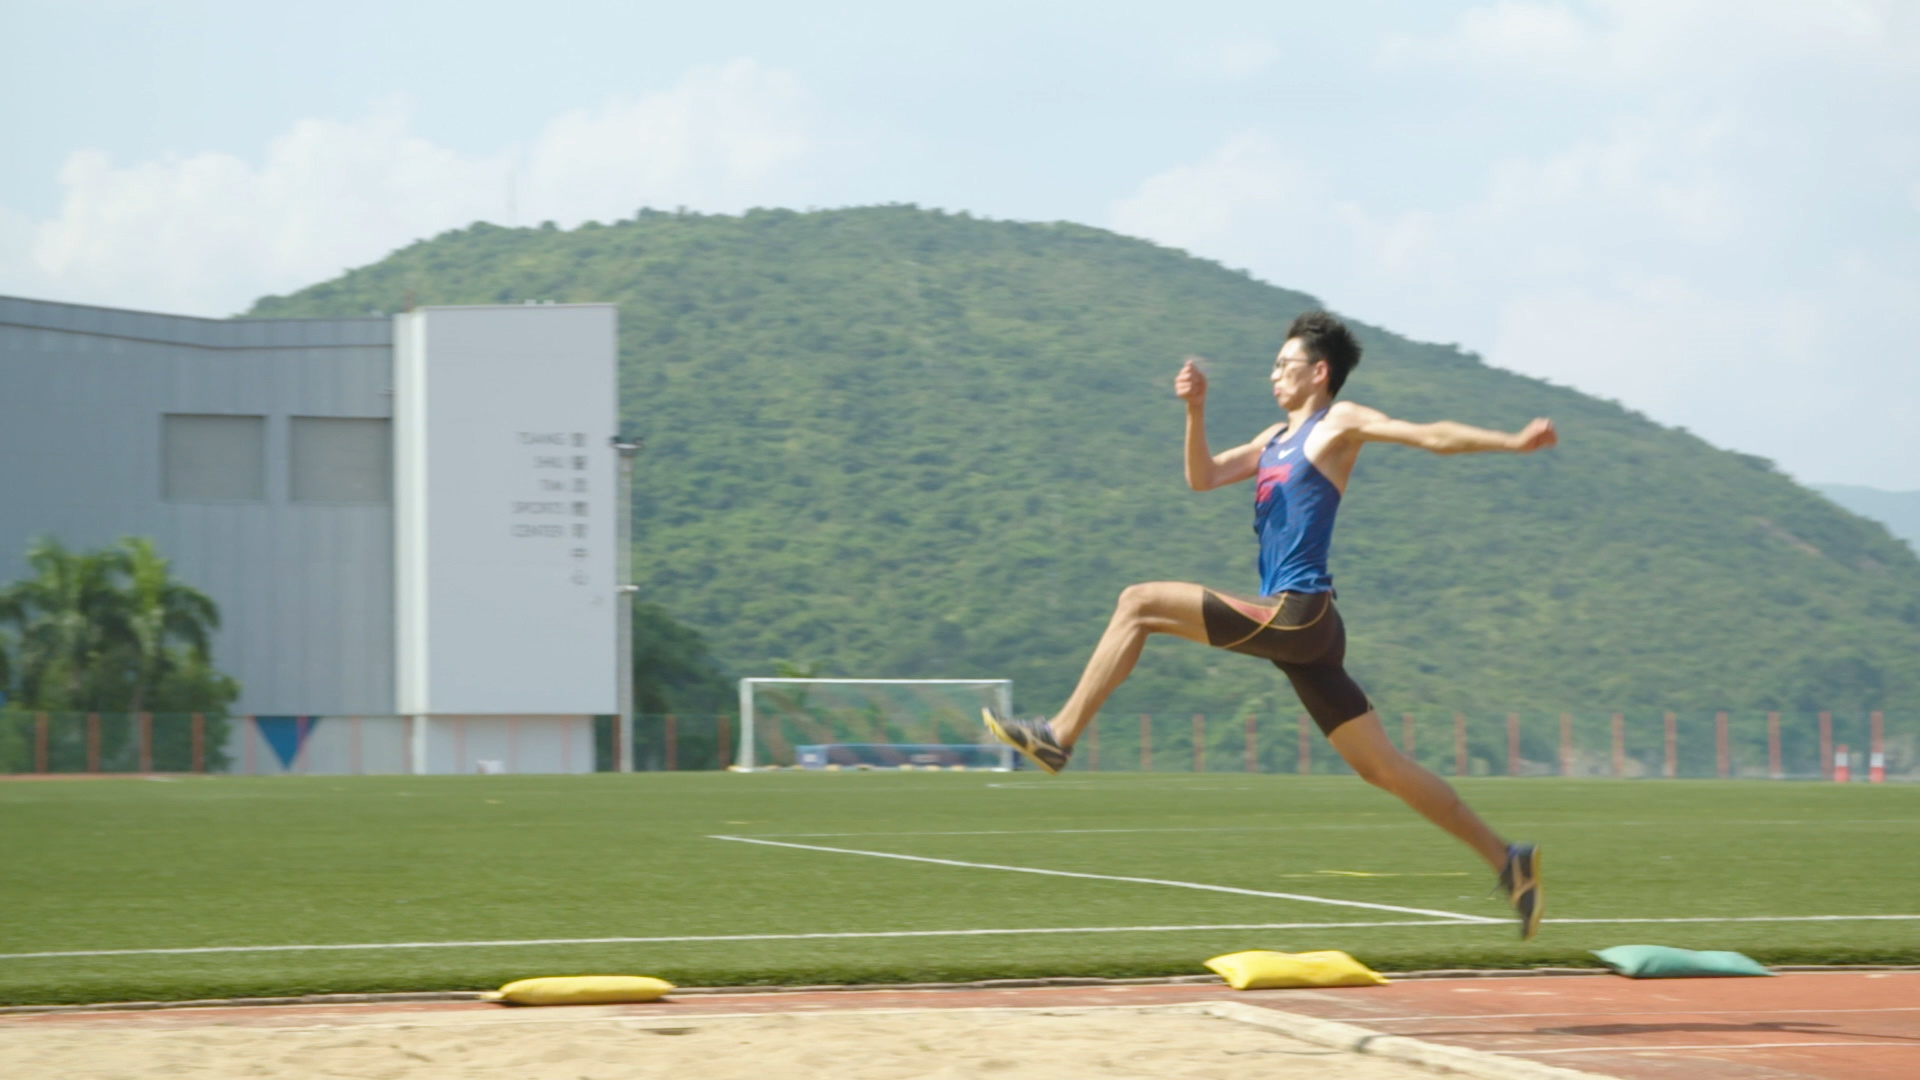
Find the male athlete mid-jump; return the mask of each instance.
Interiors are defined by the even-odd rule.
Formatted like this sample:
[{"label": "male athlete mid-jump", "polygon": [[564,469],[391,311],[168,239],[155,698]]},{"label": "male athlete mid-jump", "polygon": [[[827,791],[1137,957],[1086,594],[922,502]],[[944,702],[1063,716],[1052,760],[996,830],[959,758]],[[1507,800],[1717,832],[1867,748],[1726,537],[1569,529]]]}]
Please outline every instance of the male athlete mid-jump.
[{"label": "male athlete mid-jump", "polygon": [[1444,454],[1499,451],[1526,453],[1558,443],[1553,422],[1536,418],[1516,435],[1445,421],[1424,424],[1397,420],[1367,406],[1334,399],[1360,358],[1361,348],[1345,325],[1327,312],[1302,314],[1292,324],[1269,377],[1274,397],[1286,417],[1245,444],[1211,453],[1205,427],[1206,376],[1190,357],[1175,378],[1175,393],[1186,402],[1185,475],[1191,489],[1202,491],[1257,478],[1254,525],[1259,541],[1260,596],[1248,599],[1186,582],[1152,582],[1127,587],[1073,694],[1051,721],[1012,719],[986,709],[986,722],[995,734],[1052,774],[1065,767],[1077,740],[1111,693],[1127,678],[1150,634],[1169,634],[1269,660],[1287,675],[1304,706],[1345,761],[1366,781],[1388,791],[1475,850],[1496,872],[1519,916],[1522,938],[1535,936],[1543,908],[1539,850],[1532,844],[1510,844],[1485,824],[1446,782],[1394,747],[1364,692],[1344,670],[1345,633],[1326,564],[1336,513],[1362,447],[1370,442],[1397,443]]}]

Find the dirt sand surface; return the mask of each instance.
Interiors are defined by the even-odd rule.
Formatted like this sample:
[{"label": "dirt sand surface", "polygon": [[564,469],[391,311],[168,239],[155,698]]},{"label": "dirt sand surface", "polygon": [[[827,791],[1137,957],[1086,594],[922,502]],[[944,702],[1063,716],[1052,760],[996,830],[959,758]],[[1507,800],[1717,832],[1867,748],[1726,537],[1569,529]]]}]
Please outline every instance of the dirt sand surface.
[{"label": "dirt sand surface", "polygon": [[1334,1078],[1338,1080],[1412,1080],[1435,1075],[1413,1066],[1316,1046],[1264,1028],[1179,1008],[993,1009],[647,1016],[596,1007],[497,1011],[443,1015],[380,1012],[236,1023],[211,1010],[102,1023],[13,1023],[0,1026],[0,1077],[76,1080],[171,1080],[175,1078],[280,1078],[579,1080],[667,1077],[721,1080],[890,1080],[910,1078],[1021,1080],[1073,1078]]}]

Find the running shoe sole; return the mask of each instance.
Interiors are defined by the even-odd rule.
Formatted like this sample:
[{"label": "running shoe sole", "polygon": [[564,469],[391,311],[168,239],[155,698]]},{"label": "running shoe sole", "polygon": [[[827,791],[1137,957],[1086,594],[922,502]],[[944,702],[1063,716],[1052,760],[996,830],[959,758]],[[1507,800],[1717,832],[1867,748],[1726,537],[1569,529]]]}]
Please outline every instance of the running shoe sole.
[{"label": "running shoe sole", "polygon": [[1537,934],[1544,910],[1544,891],[1541,852],[1536,844],[1515,844],[1510,847],[1508,864],[1501,877],[1520,921],[1520,935],[1522,940],[1531,940]]},{"label": "running shoe sole", "polygon": [[982,717],[987,727],[998,740],[1013,747],[1050,775],[1057,775],[1068,763],[1071,752],[1068,748],[1061,746],[1043,721],[1010,720],[1003,718],[991,707],[982,707]]}]

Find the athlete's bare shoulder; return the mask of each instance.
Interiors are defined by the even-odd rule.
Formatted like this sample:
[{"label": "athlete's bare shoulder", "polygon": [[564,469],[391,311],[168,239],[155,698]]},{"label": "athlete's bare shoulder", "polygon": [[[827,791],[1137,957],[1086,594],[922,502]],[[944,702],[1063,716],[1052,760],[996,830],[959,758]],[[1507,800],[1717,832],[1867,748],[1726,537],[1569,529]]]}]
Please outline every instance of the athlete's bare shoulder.
[{"label": "athlete's bare shoulder", "polygon": [[1377,409],[1349,400],[1339,400],[1330,406],[1321,424],[1333,433],[1359,429],[1369,424],[1388,419],[1387,415]]}]

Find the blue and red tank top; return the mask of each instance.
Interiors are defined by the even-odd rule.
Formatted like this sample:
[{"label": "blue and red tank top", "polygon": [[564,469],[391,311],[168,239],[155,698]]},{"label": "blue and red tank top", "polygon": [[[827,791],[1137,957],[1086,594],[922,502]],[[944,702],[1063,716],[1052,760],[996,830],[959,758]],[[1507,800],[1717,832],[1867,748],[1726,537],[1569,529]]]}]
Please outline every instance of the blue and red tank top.
[{"label": "blue and red tank top", "polygon": [[1327,563],[1331,537],[1341,497],[1340,490],[1307,459],[1305,449],[1309,437],[1326,413],[1325,408],[1311,415],[1297,433],[1284,429],[1271,439],[1259,458],[1254,525],[1260,544],[1258,564],[1263,597],[1285,592],[1324,593],[1333,589]]}]

